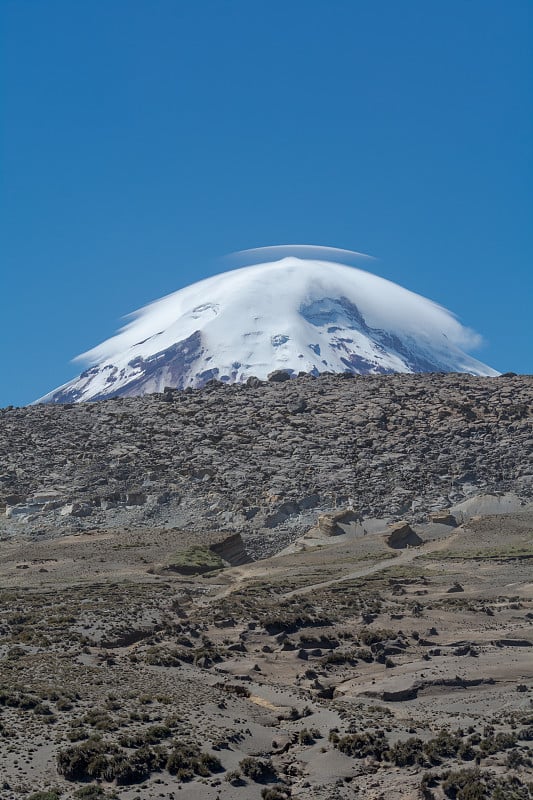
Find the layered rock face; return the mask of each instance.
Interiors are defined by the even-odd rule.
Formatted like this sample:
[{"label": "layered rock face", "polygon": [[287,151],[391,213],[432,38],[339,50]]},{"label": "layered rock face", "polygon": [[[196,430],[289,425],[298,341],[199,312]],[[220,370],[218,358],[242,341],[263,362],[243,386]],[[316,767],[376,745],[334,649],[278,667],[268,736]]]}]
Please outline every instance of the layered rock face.
[{"label": "layered rock face", "polygon": [[352,507],[360,516],[415,521],[475,494],[512,490],[525,499],[533,494],[532,435],[533,379],[529,376],[485,378],[454,374],[422,375],[356,376],[335,375],[307,376],[289,381],[250,381],[248,385],[225,385],[214,381],[200,390],[170,391],[138,398],[124,398],[85,404],[4,409],[0,413],[0,502],[5,513],[1,519],[0,534],[50,535],[73,530],[110,526],[175,526],[198,530],[226,530],[254,540],[259,554],[315,524],[319,512]]}]

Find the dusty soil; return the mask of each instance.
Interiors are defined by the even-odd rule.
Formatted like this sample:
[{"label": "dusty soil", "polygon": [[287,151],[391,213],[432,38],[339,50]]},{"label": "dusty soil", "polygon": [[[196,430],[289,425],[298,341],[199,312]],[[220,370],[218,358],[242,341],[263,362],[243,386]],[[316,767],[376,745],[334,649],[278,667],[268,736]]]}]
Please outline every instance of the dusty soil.
[{"label": "dusty soil", "polygon": [[329,538],[316,526],[274,557],[201,575],[183,576],[165,568],[178,548],[199,538],[188,531],[147,527],[86,530],[40,541],[23,533],[0,542],[0,789],[1,800],[59,797],[179,798],[208,800],[388,798],[527,798],[531,796],[533,729],[533,543],[531,506],[513,513],[475,517],[457,527],[447,524],[412,524],[423,544],[401,550],[387,546],[387,524],[349,525]]}]

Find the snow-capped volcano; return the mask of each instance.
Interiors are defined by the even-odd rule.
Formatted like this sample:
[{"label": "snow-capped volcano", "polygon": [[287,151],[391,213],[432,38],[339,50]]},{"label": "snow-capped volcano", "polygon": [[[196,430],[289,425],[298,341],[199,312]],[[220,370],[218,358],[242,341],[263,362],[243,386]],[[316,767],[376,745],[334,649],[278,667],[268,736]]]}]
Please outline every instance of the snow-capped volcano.
[{"label": "snow-capped volcano", "polygon": [[114,336],[78,358],[91,365],[80,376],[42,398],[39,402],[74,402],[162,391],[166,385],[178,388],[199,387],[211,379],[240,383],[253,376],[263,379],[274,370],[288,370],[292,374],[330,372],[366,374],[402,372],[460,372],[489,376],[499,374],[464,352],[479,343],[479,336],[461,325],[452,313],[431,301],[371,273],[331,261],[290,256],[223,273],[194,284],[154,302],[133,314],[130,322]]}]

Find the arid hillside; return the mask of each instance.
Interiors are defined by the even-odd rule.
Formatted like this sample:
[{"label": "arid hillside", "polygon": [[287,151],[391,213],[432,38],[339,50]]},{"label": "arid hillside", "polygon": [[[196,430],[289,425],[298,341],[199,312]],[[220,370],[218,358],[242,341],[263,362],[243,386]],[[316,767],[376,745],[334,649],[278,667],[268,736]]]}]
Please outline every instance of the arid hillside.
[{"label": "arid hillside", "polygon": [[1,525],[8,534],[19,531],[41,535],[102,527],[152,526],[241,532],[255,555],[268,555],[313,525],[317,511],[350,506],[364,518],[425,520],[428,512],[450,507],[478,493],[512,491],[524,499],[533,495],[533,438],[532,434],[533,380],[530,376],[479,378],[462,375],[431,374],[366,377],[331,375],[237,385],[212,383],[203,389],[84,404],[5,409],[0,412],[0,501],[7,509]]},{"label": "arid hillside", "polygon": [[358,378],[329,376],[235,386],[212,384],[202,390],[71,406],[38,406],[0,411],[0,800],[506,800],[531,800],[533,788],[533,617],[532,378],[523,376],[491,378],[439,375]]}]

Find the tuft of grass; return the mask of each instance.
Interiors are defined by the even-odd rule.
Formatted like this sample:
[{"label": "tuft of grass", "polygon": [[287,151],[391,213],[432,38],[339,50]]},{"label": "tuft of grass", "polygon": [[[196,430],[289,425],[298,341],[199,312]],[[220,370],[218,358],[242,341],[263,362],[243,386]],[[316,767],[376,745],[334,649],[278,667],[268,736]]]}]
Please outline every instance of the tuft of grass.
[{"label": "tuft of grass", "polygon": [[533,558],[533,546],[525,544],[523,545],[512,545],[505,547],[493,547],[482,549],[472,549],[441,551],[423,554],[419,557],[428,560],[443,560],[447,559],[454,560],[502,560],[525,559]]},{"label": "tuft of grass", "polygon": [[168,562],[167,567],[172,570],[185,574],[199,574],[224,568],[226,564],[220,556],[212,551],[207,546],[195,545],[175,554]]}]

